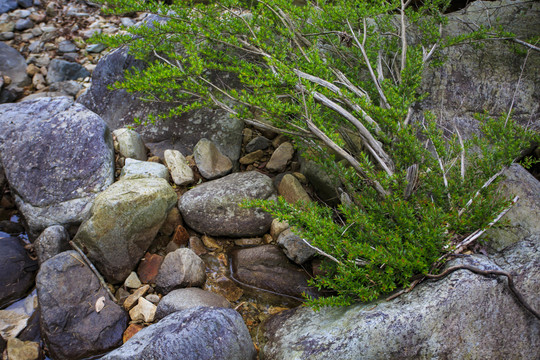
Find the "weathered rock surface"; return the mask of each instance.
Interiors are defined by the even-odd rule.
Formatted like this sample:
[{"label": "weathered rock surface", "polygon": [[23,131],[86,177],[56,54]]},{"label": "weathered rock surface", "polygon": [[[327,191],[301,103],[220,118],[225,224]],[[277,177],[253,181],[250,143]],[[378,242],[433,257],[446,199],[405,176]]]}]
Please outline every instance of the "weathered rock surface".
[{"label": "weathered rock surface", "polygon": [[22,87],[29,84],[31,80],[26,73],[26,62],[23,56],[18,51],[0,41],[0,74],[10,76],[12,83],[4,87],[0,87],[0,103],[3,103],[15,101],[22,92]]},{"label": "weathered rock surface", "polygon": [[180,197],[178,205],[184,220],[190,227],[199,232],[214,236],[246,237],[263,235],[269,228],[272,220],[271,216],[258,209],[248,208],[240,208],[239,203],[246,199],[270,199],[276,195],[271,179],[267,176],[257,172],[248,172],[244,173],[235,173],[219,179],[204,183],[190,190]]},{"label": "weathered rock surface", "polygon": [[28,341],[22,341],[16,338],[8,339],[7,346],[7,355],[10,360],[39,360],[41,357],[41,353],[40,344],[36,342]]},{"label": "weathered rock surface", "polygon": [[159,270],[156,280],[156,288],[161,294],[166,294],[175,289],[181,287],[195,287],[204,285],[206,278],[205,265],[201,258],[188,248],[181,248],[166,255],[164,260]]},{"label": "weathered rock surface", "polygon": [[325,202],[331,205],[336,205],[340,203],[338,189],[340,187],[340,183],[337,179],[330,176],[322,169],[322,167],[313,161],[304,159],[302,156],[300,162],[301,167],[300,171],[304,174],[313,187],[319,197]]},{"label": "weathered rock surface", "polygon": [[151,177],[158,178],[162,178],[168,181],[169,179],[169,172],[167,168],[163,165],[158,163],[146,161],[141,161],[129,158],[126,158],[124,167],[123,167],[120,175],[120,179],[128,179],[147,178]]},{"label": "weathered rock surface", "polygon": [[[123,332],[127,326],[127,314],[117,305],[111,301],[95,275],[86,265],[78,253],[74,251],[68,251],[57,255],[43,263],[36,279],[38,296],[40,308],[42,334],[53,359],[66,360],[72,360],[85,358],[105,352],[121,344]],[[98,312],[95,307],[97,302],[102,296],[105,300],[104,307]]]},{"label": "weathered rock surface", "polygon": [[160,319],[170,314],[178,311],[201,306],[208,307],[232,308],[231,304],[222,296],[215,293],[197,288],[187,288],[181,289],[173,290],[162,298],[157,307],[155,318]]},{"label": "weathered rock surface", "polygon": [[66,229],[60,225],[53,225],[53,226],[46,228],[39,236],[34,243],[34,247],[38,258],[39,264],[41,264],[50,258],[64,251],[70,250],[71,248],[69,244],[70,236]]},{"label": "weathered rock surface", "polygon": [[234,250],[231,255],[233,274],[237,280],[248,285],[267,290],[282,295],[301,299],[304,292],[313,296],[317,296],[316,290],[308,286],[307,281],[309,277],[305,271],[300,267],[292,263],[276,245],[264,245],[263,246]]},{"label": "weathered rock surface", "polygon": [[18,238],[12,237],[7,238],[0,238],[0,309],[6,306],[10,303],[22,297],[33,287],[34,283],[35,274],[37,270],[37,262],[31,259]]},{"label": "weathered rock surface", "polygon": [[150,323],[154,321],[157,306],[142,297],[138,298],[138,304],[129,311],[129,314],[132,321],[137,321],[141,320],[147,323]]},{"label": "weathered rock surface", "polygon": [[192,183],[194,180],[194,174],[187,161],[180,151],[176,150],[165,150],[164,155],[164,160],[167,166],[170,171],[172,179],[176,185],[184,185]]},{"label": "weathered rock surface", "polygon": [[113,134],[118,142],[119,149],[119,153],[126,158],[130,158],[142,161],[146,161],[147,159],[146,149],[140,135],[136,131],[125,128],[113,130]]},{"label": "weathered rock surface", "polygon": [[23,214],[28,224],[31,237],[36,237],[44,229],[52,225],[77,226],[88,217],[94,197],[113,182],[114,172],[112,140],[109,129],[99,116],[66,97],[46,98],[14,104],[0,104],[0,156],[4,170],[19,209]]},{"label": "weathered rock surface", "polygon": [[[162,157],[165,150],[170,149],[178,150],[186,156],[192,153],[194,145],[202,138],[206,138],[214,142],[220,151],[234,162],[240,157],[243,122],[238,119],[230,117],[222,111],[203,109],[169,119],[151,126],[139,126],[135,128],[155,155]],[[154,115],[167,112],[171,105],[141,102],[137,95],[128,93],[124,90],[110,91],[107,87],[117,81],[121,81],[124,77],[124,71],[132,67],[140,69],[144,68],[144,63],[127,54],[127,48],[121,48],[113,51],[100,60],[92,76],[92,86],[78,101],[97,113],[114,129],[132,125],[135,117],[146,119],[150,113]]]},{"label": "weathered rock surface", "polygon": [[279,234],[277,241],[278,245],[283,248],[283,251],[287,257],[298,264],[302,264],[311,258],[316,254],[316,251],[305,243],[302,238],[297,235],[292,231],[290,229],[286,229]]},{"label": "weathered rock surface", "polygon": [[233,165],[231,161],[227,156],[223,155],[215,145],[215,144],[207,139],[203,138],[194,146],[193,155],[199,171],[204,178],[211,180],[227,175],[232,171]]},{"label": "weathered rock surface", "polygon": [[82,224],[74,239],[76,243],[88,250],[88,256],[106,279],[112,283],[119,283],[124,281],[140,260],[152,242],[168,213],[175,203],[177,198],[176,193],[164,179],[158,178],[144,178],[118,181],[97,197],[92,208],[92,217]]},{"label": "weathered rock surface", "polygon": [[[540,323],[518,303],[507,287],[507,280],[480,276],[462,269],[439,281],[422,283],[411,292],[389,302],[382,300],[374,303],[360,304],[344,308],[324,308],[317,312],[307,308],[300,308],[274,316],[267,324],[265,334],[268,340],[263,350],[263,359],[316,359],[334,360],[357,359],[359,354],[365,359],[432,359],[437,358],[460,359],[536,359],[540,357]],[[485,269],[503,270],[516,274],[514,279],[517,287],[534,309],[540,309],[540,299],[537,295],[540,290],[540,235],[537,234],[506,249],[501,253],[489,259],[481,255],[451,261],[448,266],[464,263]]]},{"label": "weathered rock surface", "polygon": [[280,172],[284,171],[288,163],[292,158],[294,154],[294,149],[291,143],[287,142],[284,142],[275,150],[266,166],[268,170],[276,172]]},{"label": "weathered rock surface", "polygon": [[294,175],[290,174],[285,174],[279,184],[278,189],[279,195],[283,197],[287,202],[291,203],[295,203],[299,201],[309,202],[311,200],[309,196],[298,180]]},{"label": "weathered rock surface", "polygon": [[53,59],[50,64],[48,68],[47,75],[46,79],[49,84],[71,80],[75,80],[83,78],[90,76],[90,74],[84,67],[77,63],[64,60],[57,59]]},{"label": "weathered rock surface", "polygon": [[102,360],[119,360],[123,359],[138,360],[157,358],[164,360],[174,360],[178,359],[193,360],[246,360],[255,359],[256,352],[247,328],[239,314],[232,309],[197,307],[173,313],[155,324],[140,331],[121,347],[103,357]]},{"label": "weathered rock surface", "polygon": [[246,153],[250,153],[254,152],[258,150],[263,150],[267,148],[271,145],[272,142],[270,140],[263,136],[258,136],[250,140],[246,145]]}]

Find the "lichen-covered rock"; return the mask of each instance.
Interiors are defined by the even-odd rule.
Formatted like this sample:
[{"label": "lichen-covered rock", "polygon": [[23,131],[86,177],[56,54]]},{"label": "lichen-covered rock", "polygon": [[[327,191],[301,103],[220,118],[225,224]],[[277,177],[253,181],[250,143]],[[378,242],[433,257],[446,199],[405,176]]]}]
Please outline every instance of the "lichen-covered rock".
[{"label": "lichen-covered rock", "polygon": [[161,178],[123,179],[115,183],[97,197],[92,208],[92,216],[82,224],[74,239],[79,246],[88,250],[88,256],[106,279],[112,283],[119,283],[124,281],[135,267],[147,250],[177,199],[176,194],[167,181]]},{"label": "lichen-covered rock", "polygon": [[25,217],[30,231],[29,235],[34,238],[44,229],[50,226],[59,224],[68,228],[77,226],[88,217],[93,200],[98,193],[104,190],[114,181],[114,155],[111,135],[109,129],[100,117],[79,104],[74,104],[71,99],[64,97],[56,98],[44,98],[20,103],[0,105],[0,156],[6,176],[11,187],[18,207]]},{"label": "lichen-covered rock", "polygon": [[141,330],[121,347],[103,357],[102,360],[141,360],[146,359],[175,360],[179,359],[188,360],[255,360],[256,352],[248,330],[239,313],[232,309],[219,308],[197,307],[176,312],[164,318],[157,323]]},{"label": "lichen-covered rock", "polygon": [[158,178],[162,178],[168,181],[169,179],[169,172],[167,168],[163,165],[159,163],[146,161],[141,161],[130,158],[126,158],[124,167],[123,167],[120,175],[120,179],[130,179],[154,177]]},{"label": "lichen-covered rock", "polygon": [[69,234],[65,228],[59,225],[53,225],[53,226],[46,228],[39,236],[34,243],[34,247],[38,258],[39,264],[41,264],[50,258],[64,251],[71,250],[69,243],[70,238]]},{"label": "lichen-covered rock", "polygon": [[244,173],[235,173],[219,179],[204,183],[190,190],[180,197],[178,205],[184,220],[190,227],[199,232],[213,236],[247,237],[263,235],[269,229],[272,219],[270,215],[263,212],[259,209],[249,208],[242,208],[238,205],[245,199],[271,199],[276,196],[271,180],[268,176],[253,171]]},{"label": "lichen-covered rock", "polygon": [[142,161],[146,161],[147,159],[146,149],[140,135],[135,131],[130,129],[124,128],[113,130],[113,134],[116,138],[117,143],[118,141],[119,152],[123,157],[130,158]]}]

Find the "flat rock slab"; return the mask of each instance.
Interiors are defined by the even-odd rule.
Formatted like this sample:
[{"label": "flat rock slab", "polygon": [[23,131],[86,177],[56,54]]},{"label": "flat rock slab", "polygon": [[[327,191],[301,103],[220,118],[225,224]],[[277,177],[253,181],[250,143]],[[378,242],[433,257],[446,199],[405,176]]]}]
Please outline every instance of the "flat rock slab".
[{"label": "flat rock slab", "polygon": [[189,226],[198,232],[212,236],[246,237],[262,235],[267,232],[272,221],[271,216],[259,209],[251,208],[240,208],[240,203],[246,199],[270,199],[275,197],[275,191],[271,179],[266,175],[254,171],[242,173],[235,173],[219,179],[204,183],[190,190],[180,197],[178,206],[184,220]]},{"label": "flat rock slab", "polygon": [[[196,143],[202,138],[206,138],[212,141],[220,151],[234,162],[240,158],[242,135],[243,121],[229,116],[223,111],[202,109],[147,126],[138,126],[134,128],[142,137],[145,143],[155,155],[162,157],[165,150],[169,149],[178,150],[186,156],[191,154]],[[86,94],[82,95],[78,101],[97,113],[103,118],[112,129],[116,129],[134,125],[134,119],[139,118],[144,121],[151,114],[155,115],[167,112],[172,108],[170,104],[140,101],[138,94],[128,93],[124,90],[109,90],[108,86],[117,81],[123,81],[125,70],[132,68],[144,69],[144,62],[135,60],[128,52],[127,48],[121,48],[111,52],[100,60],[92,76],[92,85]]]},{"label": "flat rock slab", "polygon": [[79,104],[74,104],[72,100],[66,97],[44,98],[13,104],[0,104],[0,158],[17,204],[27,221],[32,238],[37,236],[40,231],[51,225],[77,226],[87,217],[94,197],[113,183],[114,175],[114,155],[111,135],[109,129],[100,117]]},{"label": "flat rock slab", "polygon": [[256,358],[256,351],[246,326],[239,313],[232,309],[218,308],[198,307],[176,312],[164,318],[157,323],[141,330],[121,347],[103,357],[102,360],[139,360],[148,359],[173,360],[181,359],[186,360],[250,360]]},{"label": "flat rock slab", "polygon": [[[85,358],[103,353],[121,344],[123,333],[127,326],[128,318],[126,312],[119,306],[111,301],[98,279],[76,251],[68,251],[57,255],[43,263],[36,279],[39,304],[41,309],[40,316],[42,334],[49,350],[51,358],[61,360],[72,360]],[[96,304],[102,296],[104,300],[104,305],[98,313]]]}]

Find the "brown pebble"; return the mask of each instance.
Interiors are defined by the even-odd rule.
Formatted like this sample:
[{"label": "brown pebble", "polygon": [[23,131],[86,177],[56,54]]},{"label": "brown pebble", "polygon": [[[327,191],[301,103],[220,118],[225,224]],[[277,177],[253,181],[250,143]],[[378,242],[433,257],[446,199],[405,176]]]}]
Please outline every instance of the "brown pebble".
[{"label": "brown pebble", "polygon": [[172,241],[179,246],[187,246],[187,245],[189,241],[189,234],[185,228],[181,225],[177,225]]},{"label": "brown pebble", "polygon": [[123,340],[124,344],[126,342],[138,332],[144,328],[144,326],[140,324],[130,324],[123,334]]},{"label": "brown pebble", "polygon": [[143,283],[154,283],[158,273],[159,269],[164,258],[158,254],[154,254],[146,253],[144,257],[139,264],[137,269],[137,273],[139,280]]}]

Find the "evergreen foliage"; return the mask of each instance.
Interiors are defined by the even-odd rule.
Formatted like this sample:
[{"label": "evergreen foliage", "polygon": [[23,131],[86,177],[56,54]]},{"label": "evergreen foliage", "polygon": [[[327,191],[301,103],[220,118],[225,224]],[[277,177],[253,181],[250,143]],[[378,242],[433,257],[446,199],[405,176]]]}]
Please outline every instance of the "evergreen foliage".
[{"label": "evergreen foliage", "polygon": [[308,1],[302,6],[291,0],[265,0],[253,1],[225,0],[207,4],[178,1],[171,5],[143,0],[105,0],[108,11],[118,13],[143,11],[167,17],[168,21],[127,28],[124,34],[94,37],[94,41],[113,47],[129,44],[131,54],[149,64],[144,70],[132,70],[114,87],[138,93],[147,101],[167,101],[176,105],[169,113],[142,120],[153,122],[207,106],[221,108],[253,125],[279,130],[289,135],[305,156],[315,161],[341,183],[341,204],[335,209],[316,202],[291,204],[285,202],[253,201],[247,205],[260,207],[289,224],[324,255],[323,273],[311,282],[318,287],[335,290],[335,296],[308,300],[311,306],[347,305],[354,301],[368,301],[409,284],[413,276],[429,272],[440,257],[452,250],[452,245],[474,231],[487,226],[508,203],[508,199],[495,192],[496,185],[483,186],[491,177],[518,157],[534,136],[504,116],[496,119],[481,115],[482,134],[465,141],[456,129],[442,129],[433,114],[426,112],[419,121],[411,119],[412,107],[426,96],[420,89],[424,67],[444,60],[439,50],[465,40],[484,38],[495,30],[487,29],[456,38],[442,38],[440,28],[445,22],[443,12],[449,0],[427,0],[411,4],[402,0],[358,0]]}]

